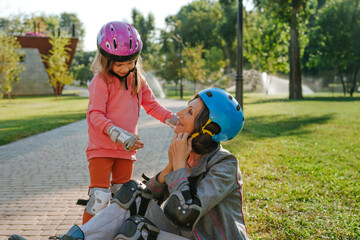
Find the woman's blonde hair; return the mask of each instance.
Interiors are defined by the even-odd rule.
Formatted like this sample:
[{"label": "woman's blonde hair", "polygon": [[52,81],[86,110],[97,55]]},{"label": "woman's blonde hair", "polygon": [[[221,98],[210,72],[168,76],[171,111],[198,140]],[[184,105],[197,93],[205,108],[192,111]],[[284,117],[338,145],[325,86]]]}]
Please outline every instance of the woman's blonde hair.
[{"label": "woman's blonde hair", "polygon": [[[113,76],[110,72],[115,62],[106,58],[98,51],[97,51],[94,59],[91,66],[91,69],[94,75],[96,74],[100,74],[103,79],[106,83],[107,84],[111,84],[112,82]],[[141,56],[140,56],[135,60],[136,62],[136,71],[130,73],[128,77],[132,77],[136,78],[132,81],[131,90],[132,95],[136,95],[139,91],[143,84],[146,84],[144,76],[143,65]],[[120,82],[120,88],[126,87],[125,86],[125,81],[123,80],[121,81]],[[135,84],[135,80],[137,77],[137,84]]]}]

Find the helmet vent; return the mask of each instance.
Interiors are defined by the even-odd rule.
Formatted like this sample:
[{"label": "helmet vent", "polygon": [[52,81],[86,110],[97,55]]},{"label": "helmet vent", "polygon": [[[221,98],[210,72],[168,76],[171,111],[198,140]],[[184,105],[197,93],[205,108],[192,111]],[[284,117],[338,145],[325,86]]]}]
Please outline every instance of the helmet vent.
[{"label": "helmet vent", "polygon": [[136,49],[138,48],[138,42],[136,42],[135,50]]},{"label": "helmet vent", "polygon": [[115,38],[113,39],[115,51],[117,48],[117,43]]},{"label": "helmet vent", "polygon": [[132,49],[132,38],[130,38],[130,52]]},{"label": "helmet vent", "polygon": [[114,28],[112,24],[110,26],[110,30],[113,31],[114,31]]},{"label": "helmet vent", "polygon": [[206,94],[208,97],[212,97],[213,96],[211,92],[209,91],[207,92],[206,93]]},{"label": "helmet vent", "polygon": [[106,46],[109,50],[110,48],[110,43],[108,42],[106,42]]},{"label": "helmet vent", "polygon": [[228,97],[231,101],[233,98],[230,94]]},{"label": "helmet vent", "polygon": [[238,104],[236,108],[237,111],[240,111],[240,105]]}]

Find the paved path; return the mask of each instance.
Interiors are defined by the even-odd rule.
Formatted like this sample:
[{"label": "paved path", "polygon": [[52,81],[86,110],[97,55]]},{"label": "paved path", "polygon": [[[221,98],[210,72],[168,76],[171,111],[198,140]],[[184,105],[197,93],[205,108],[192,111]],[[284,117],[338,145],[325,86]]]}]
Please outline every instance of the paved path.
[{"label": "paved path", "polygon": [[[85,119],[71,124],[0,147],[0,240],[7,240],[8,236],[15,233],[20,234],[31,240],[46,240],[48,236],[64,234],[72,225],[81,223],[83,208],[75,204],[78,198],[87,198],[87,191],[89,180],[85,151],[87,143],[87,124]],[[141,173],[151,176],[162,168],[166,163],[168,145],[173,133],[171,129],[145,113],[142,108],[140,115],[139,126],[139,136],[145,144],[145,148],[140,150],[137,155],[138,159],[135,163],[134,172],[134,178],[141,180]],[[159,99],[160,103],[175,112],[186,106],[186,101]],[[146,164],[141,164],[145,162],[152,161],[151,168]]]}]

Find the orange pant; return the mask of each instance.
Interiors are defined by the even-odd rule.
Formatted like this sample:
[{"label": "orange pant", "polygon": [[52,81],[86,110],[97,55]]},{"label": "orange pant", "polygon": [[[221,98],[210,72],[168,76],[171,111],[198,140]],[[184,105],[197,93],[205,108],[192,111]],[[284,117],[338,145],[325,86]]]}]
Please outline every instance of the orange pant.
[{"label": "orange pant", "polygon": [[[133,160],[116,158],[93,158],[88,160],[89,164],[90,185],[89,188],[95,188],[93,187],[104,188],[109,188],[110,184],[120,184],[125,183],[131,179],[132,175],[134,162]],[[88,213],[84,210],[83,219],[83,224],[90,220],[93,216]],[[111,176],[111,182],[109,181]]]}]

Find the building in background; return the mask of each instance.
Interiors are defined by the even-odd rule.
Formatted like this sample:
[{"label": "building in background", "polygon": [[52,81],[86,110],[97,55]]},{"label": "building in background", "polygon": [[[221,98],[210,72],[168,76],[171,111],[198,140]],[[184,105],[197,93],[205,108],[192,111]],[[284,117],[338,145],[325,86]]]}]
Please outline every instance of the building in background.
[{"label": "building in background", "polygon": [[[49,78],[46,70],[47,66],[42,60],[41,55],[49,55],[52,48],[52,46],[49,42],[49,38],[40,33],[28,33],[23,36],[16,36],[18,41],[20,44],[24,53],[23,63],[26,69],[20,74],[20,81],[16,82],[13,87],[12,94],[14,96],[37,95],[52,95],[54,92],[52,87],[49,83]],[[78,41],[78,38],[71,38],[71,42],[69,46],[70,50],[70,57],[67,63],[69,68],[73,59]]]}]

